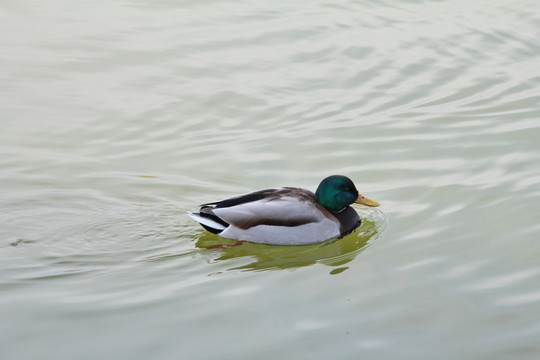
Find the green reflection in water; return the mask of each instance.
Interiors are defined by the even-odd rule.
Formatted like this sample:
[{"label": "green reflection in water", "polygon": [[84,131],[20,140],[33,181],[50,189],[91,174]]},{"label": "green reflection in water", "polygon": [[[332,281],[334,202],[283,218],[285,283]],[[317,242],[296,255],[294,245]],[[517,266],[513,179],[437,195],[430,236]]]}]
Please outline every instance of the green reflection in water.
[{"label": "green reflection in water", "polygon": [[206,249],[219,244],[227,245],[236,243],[207,232],[202,232],[200,236],[196,241],[196,246],[208,252],[213,251],[219,255],[213,261],[224,261],[241,258],[249,260],[248,264],[231,268],[228,270],[259,271],[268,270],[291,269],[312,265],[317,263],[339,268],[334,269],[329,273],[335,275],[345,271],[348,267],[342,266],[354,259],[370,240],[374,240],[380,233],[380,227],[374,222],[364,219],[361,227],[351,234],[341,239],[333,239],[319,244],[296,246],[280,246],[250,243],[246,242],[238,246],[232,246],[227,248],[211,249]]}]

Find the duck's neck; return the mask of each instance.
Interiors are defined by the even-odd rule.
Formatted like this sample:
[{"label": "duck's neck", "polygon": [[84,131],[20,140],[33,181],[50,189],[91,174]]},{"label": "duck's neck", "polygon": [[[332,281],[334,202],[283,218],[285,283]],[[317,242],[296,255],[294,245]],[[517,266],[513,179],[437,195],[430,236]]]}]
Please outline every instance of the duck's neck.
[{"label": "duck's neck", "polygon": [[331,212],[338,220],[340,224],[340,236],[344,236],[349,234],[355,229],[360,226],[361,222],[357,212],[351,207],[347,206],[342,211],[338,212]]}]

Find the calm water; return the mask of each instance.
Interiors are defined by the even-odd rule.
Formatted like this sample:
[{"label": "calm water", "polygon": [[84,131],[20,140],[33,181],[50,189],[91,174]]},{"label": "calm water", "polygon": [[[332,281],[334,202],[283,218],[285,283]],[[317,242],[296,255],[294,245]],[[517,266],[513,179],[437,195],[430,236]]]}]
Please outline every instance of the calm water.
[{"label": "calm water", "polygon": [[[3,1],[0,6],[0,125],[0,358],[7,359],[535,359],[540,357],[540,48],[540,11],[535,1],[345,1],[341,2],[169,1],[20,1]],[[335,172],[352,177],[360,191],[382,203],[377,210],[357,209],[365,220],[357,232],[343,239],[306,247],[280,247],[250,244],[223,250],[202,250],[220,239],[206,233],[185,214],[199,204],[256,189],[279,186],[299,186],[314,190],[322,178]]]}]

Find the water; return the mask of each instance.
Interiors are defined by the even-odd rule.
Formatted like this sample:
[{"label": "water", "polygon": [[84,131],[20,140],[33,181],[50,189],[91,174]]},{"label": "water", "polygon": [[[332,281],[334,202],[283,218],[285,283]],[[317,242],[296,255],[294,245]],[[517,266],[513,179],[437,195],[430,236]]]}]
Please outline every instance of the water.
[{"label": "water", "polygon": [[[0,346],[2,359],[132,359],[360,359],[536,359],[540,354],[539,184],[540,180],[540,14],[534,1],[395,1],[276,3],[252,2],[34,1],[1,3],[0,112]],[[250,244],[222,250],[203,250],[220,240],[204,231],[185,214],[197,205],[247,191],[276,186],[299,186],[314,190],[322,178],[333,173],[349,175],[362,193],[381,202],[380,210],[357,209],[365,220],[357,232],[341,240],[305,247],[278,247]]]}]

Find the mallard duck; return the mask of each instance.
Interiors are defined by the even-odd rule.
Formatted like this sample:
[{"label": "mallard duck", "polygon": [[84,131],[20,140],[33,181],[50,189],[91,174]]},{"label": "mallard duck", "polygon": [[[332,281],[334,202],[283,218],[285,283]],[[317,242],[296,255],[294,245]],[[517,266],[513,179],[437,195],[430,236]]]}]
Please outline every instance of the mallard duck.
[{"label": "mallard duck", "polygon": [[203,228],[222,237],[235,240],[276,245],[300,245],[317,243],[334,238],[342,237],[350,233],[360,225],[361,221],[356,211],[348,205],[354,202],[372,207],[379,206],[379,202],[367,198],[359,194],[354,184],[348,177],[340,175],[333,175],[322,180],[315,193],[302,188],[286,187],[256,191],[222,200],[201,205],[200,211],[189,213]]}]

